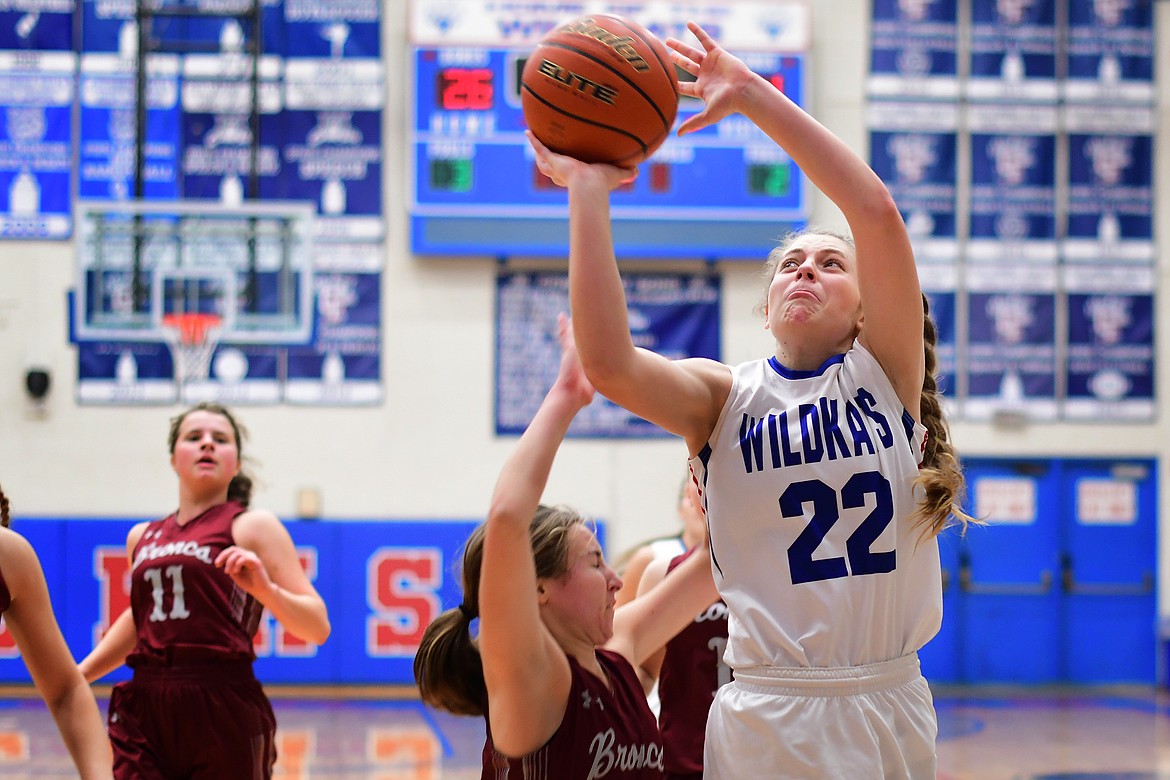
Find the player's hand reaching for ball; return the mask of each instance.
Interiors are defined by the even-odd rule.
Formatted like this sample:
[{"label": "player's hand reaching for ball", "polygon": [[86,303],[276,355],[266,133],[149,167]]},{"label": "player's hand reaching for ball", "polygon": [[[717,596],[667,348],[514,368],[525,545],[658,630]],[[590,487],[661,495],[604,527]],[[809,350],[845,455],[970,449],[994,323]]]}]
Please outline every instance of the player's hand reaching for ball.
[{"label": "player's hand reaching for ball", "polygon": [[578,182],[587,179],[595,179],[605,185],[608,192],[636,179],[638,172],[636,168],[623,168],[604,163],[589,164],[568,156],[556,153],[546,147],[529,129],[525,133],[534,149],[538,170],[559,186],[569,188]]},{"label": "player's hand reaching for ball", "polygon": [[680,136],[714,124],[733,113],[741,112],[739,101],[744,93],[744,88],[757,76],[740,60],[726,51],[700,26],[694,22],[688,22],[688,28],[699,41],[700,49],[674,38],[667,38],[666,45],[670,50],[672,61],[684,71],[695,77],[696,81],[679,81],[680,93],[704,101],[704,109],[688,118],[677,128]]},{"label": "player's hand reaching for ball", "polygon": [[250,550],[234,545],[224,548],[213,562],[232,578],[234,583],[250,595],[262,601],[264,596],[274,587],[263,563],[257,555]]}]

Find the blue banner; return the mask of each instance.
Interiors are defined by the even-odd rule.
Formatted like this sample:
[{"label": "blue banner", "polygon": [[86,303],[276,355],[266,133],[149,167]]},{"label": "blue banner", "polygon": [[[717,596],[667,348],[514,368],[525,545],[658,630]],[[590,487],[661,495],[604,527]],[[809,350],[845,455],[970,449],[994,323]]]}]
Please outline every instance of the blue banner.
[{"label": "blue banner", "polygon": [[965,375],[966,393],[963,400],[964,418],[985,421],[1004,415],[1022,416],[1035,421],[1051,421],[1057,417],[1056,290],[1056,267],[987,265],[966,267],[967,307],[967,335]]},{"label": "blue banner", "polygon": [[[317,233],[318,241],[378,241],[384,237],[382,187],[381,110],[353,110],[353,106],[323,110],[301,110],[290,104],[281,116],[281,156],[277,194],[282,199],[314,202],[318,205]],[[380,86],[369,89],[381,90]]]},{"label": "blue banner", "polygon": [[[184,198],[218,200],[230,205],[238,204],[242,199],[285,199],[279,187],[282,108],[282,85],[277,77],[282,63],[275,57],[263,57],[256,63],[238,53],[188,54],[183,61],[181,141],[181,190]],[[253,65],[260,68],[255,90],[250,78]],[[254,103],[258,109],[258,127],[252,127],[252,110]]]},{"label": "blue banner", "polygon": [[1148,0],[1118,0],[1114,2],[1101,2],[1097,0],[1068,0],[1067,71],[1063,85],[1063,96],[1067,101],[1091,103],[1095,107],[1111,103],[1143,104],[1150,105],[1154,102],[1155,48],[1155,3]]},{"label": "blue banner", "polygon": [[6,2],[0,5],[0,50],[73,51],[73,15],[75,8],[74,0],[23,0],[19,2]]},{"label": "blue banner", "polygon": [[[526,428],[555,379],[561,359],[557,333],[557,314],[569,312],[567,273],[500,273],[497,284],[496,382],[496,434],[517,436]],[[706,275],[625,273],[623,277],[628,305],[631,331],[636,344],[670,358],[701,357],[719,360],[721,286],[718,277]],[[613,438],[667,436],[666,432],[607,400],[598,393],[591,405],[576,415],[568,436]]]},{"label": "blue banner", "polygon": [[283,0],[284,20],[283,28],[286,39],[283,50],[291,57],[328,58],[352,57],[378,59],[381,55],[381,31],[380,24],[382,4],[381,0],[349,0],[342,2],[335,0]]},{"label": "blue banner", "polygon": [[291,347],[288,351],[288,377],[285,392],[287,401],[291,403],[340,405],[345,404],[373,404],[382,401],[381,364],[381,274],[334,271],[317,273],[314,282],[316,293],[316,328],[312,343],[305,347]]},{"label": "blue banner", "polygon": [[889,101],[871,104],[867,117],[870,128],[870,165],[887,186],[902,213],[917,261],[956,262],[959,258],[956,228],[958,182],[957,131],[958,112],[954,106]]},{"label": "blue banner", "polygon": [[[108,53],[83,54],[80,67],[80,143],[78,193],[81,199],[124,200],[135,198],[138,132],[136,66],[132,50],[130,57]],[[179,93],[179,59],[172,55],[153,55],[147,61],[145,140],[143,148],[142,197],[154,200],[169,200],[178,197],[178,168],[180,112]]]},{"label": "blue banner", "polygon": [[77,341],[78,360],[77,401],[81,404],[173,404],[179,402],[179,386],[175,378],[174,360],[167,345],[160,342],[122,341]]},{"label": "blue banner", "polygon": [[1053,107],[972,106],[969,113],[971,160],[971,181],[968,259],[978,262],[1019,261],[1030,263],[1055,263],[1058,257],[1056,238],[1056,139],[1057,112]]},{"label": "blue banner", "polygon": [[972,100],[1040,102],[1055,102],[1058,95],[1056,72],[1057,49],[1056,0],[1036,0],[1027,2],[971,2],[970,53],[970,74],[966,85],[967,97]]},{"label": "blue banner", "polygon": [[956,0],[908,3],[895,0],[874,0],[872,7],[870,72],[868,79],[868,91],[872,97],[953,100],[959,96],[958,64],[958,5]]},{"label": "blue banner", "polygon": [[1067,388],[1062,415],[1067,419],[1077,421],[1143,420],[1152,421],[1156,418],[1155,367],[1155,272],[1151,265],[1101,267],[1102,266],[1066,267],[1062,276],[1067,293],[1067,329],[1068,337],[1066,379]]},{"label": "blue banner", "polygon": [[72,107],[75,95],[76,56],[71,52],[0,51],[0,239],[59,239],[68,237],[72,231]]},{"label": "blue banner", "polygon": [[1068,219],[1061,257],[1066,261],[1123,263],[1139,261],[1152,263],[1155,258],[1154,225],[1154,140],[1155,124],[1153,111],[1148,108],[1073,107],[1065,109],[1065,125],[1068,131]]}]

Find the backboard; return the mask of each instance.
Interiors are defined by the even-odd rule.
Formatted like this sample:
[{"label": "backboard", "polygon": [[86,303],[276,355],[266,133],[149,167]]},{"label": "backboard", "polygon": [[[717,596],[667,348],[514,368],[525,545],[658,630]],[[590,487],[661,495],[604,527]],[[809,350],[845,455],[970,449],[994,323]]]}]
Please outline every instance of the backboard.
[{"label": "backboard", "polygon": [[76,239],[78,266],[72,326],[74,339],[96,341],[167,342],[168,324],[185,315],[204,314],[219,318],[217,339],[236,344],[305,344],[312,336],[313,290],[312,203],[270,201],[229,205],[218,202],[180,201],[78,203]]}]

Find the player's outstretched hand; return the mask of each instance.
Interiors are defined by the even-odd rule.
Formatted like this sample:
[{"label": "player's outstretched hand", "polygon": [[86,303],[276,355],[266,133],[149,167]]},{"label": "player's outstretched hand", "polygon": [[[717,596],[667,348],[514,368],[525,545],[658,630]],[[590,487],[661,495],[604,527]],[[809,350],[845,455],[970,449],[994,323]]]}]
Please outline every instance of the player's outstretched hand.
[{"label": "player's outstretched hand", "polygon": [[702,48],[697,48],[672,37],[666,40],[673,62],[696,79],[695,81],[680,81],[680,92],[684,95],[701,99],[705,104],[703,110],[685,120],[677,129],[680,136],[714,124],[726,116],[742,111],[738,103],[745,87],[754,76],[751,70],[740,60],[726,51],[696,22],[688,22],[688,28],[697,39]]},{"label": "player's outstretched hand", "polygon": [[559,186],[569,188],[575,177],[597,176],[601,178],[608,190],[612,190],[635,179],[638,173],[636,168],[623,168],[604,163],[589,164],[572,157],[556,153],[546,147],[529,129],[525,133],[535,152],[537,169]]}]

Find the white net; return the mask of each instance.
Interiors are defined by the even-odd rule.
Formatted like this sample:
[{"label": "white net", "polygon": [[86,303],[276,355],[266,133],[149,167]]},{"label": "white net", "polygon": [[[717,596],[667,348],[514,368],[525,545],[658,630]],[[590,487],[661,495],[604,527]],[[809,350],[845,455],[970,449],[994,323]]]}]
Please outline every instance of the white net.
[{"label": "white net", "polygon": [[218,343],[222,319],[215,314],[170,314],[164,318],[164,329],[175,366],[175,378],[184,385],[194,381],[200,381],[209,379],[211,358]]}]

